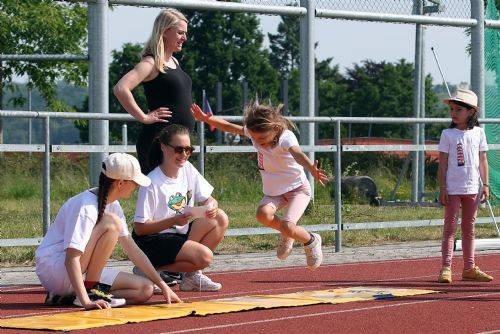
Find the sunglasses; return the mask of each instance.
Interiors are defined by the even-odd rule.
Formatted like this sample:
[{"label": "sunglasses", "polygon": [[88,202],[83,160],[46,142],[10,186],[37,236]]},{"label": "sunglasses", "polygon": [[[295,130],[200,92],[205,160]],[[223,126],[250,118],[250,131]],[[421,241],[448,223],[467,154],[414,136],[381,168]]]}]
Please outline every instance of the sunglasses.
[{"label": "sunglasses", "polygon": [[184,152],[187,154],[185,155],[190,155],[194,152],[195,148],[192,146],[188,146],[184,147],[180,146],[175,146],[168,144],[167,145],[173,148],[175,153],[180,154],[181,154]]}]

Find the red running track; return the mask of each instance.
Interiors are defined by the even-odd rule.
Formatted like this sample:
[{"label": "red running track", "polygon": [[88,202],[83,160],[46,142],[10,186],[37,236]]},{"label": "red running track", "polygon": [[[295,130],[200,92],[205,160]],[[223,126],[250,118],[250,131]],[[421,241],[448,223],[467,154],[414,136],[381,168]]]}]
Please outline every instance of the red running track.
[{"label": "red running track", "polygon": [[[319,305],[244,312],[154,321],[78,331],[78,333],[201,333],[205,334],[216,333],[230,334],[249,333],[301,333],[455,333],[500,333],[500,258],[500,254],[477,255],[477,264],[484,270],[498,278],[491,283],[461,282],[462,259],[458,257],[454,258],[455,268],[452,284],[438,284],[436,281],[440,266],[440,259],[436,258],[386,261],[331,265],[324,265],[313,273],[302,267],[209,273],[210,277],[223,284],[223,290],[214,293],[179,292],[184,301],[191,301],[257,294],[274,294],[355,286],[367,286],[387,288],[409,288],[438,290],[444,293],[332,305]],[[75,308],[58,308],[46,307],[42,304],[45,294],[41,287],[23,287],[2,288],[0,317],[5,318],[75,311]],[[24,333],[30,331],[1,329],[2,333]],[[156,295],[153,300],[159,303],[161,297]]]}]

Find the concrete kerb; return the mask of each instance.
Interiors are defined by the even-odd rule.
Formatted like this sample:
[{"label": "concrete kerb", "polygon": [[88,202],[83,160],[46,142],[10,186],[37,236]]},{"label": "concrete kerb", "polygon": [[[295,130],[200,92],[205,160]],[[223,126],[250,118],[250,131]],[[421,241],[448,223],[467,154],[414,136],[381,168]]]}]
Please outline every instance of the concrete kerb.
[{"label": "concrete kerb", "polygon": [[[441,241],[418,241],[384,245],[365,246],[352,248],[344,247],[342,252],[335,253],[335,247],[323,247],[323,264],[335,264],[408,259],[421,258],[439,258],[441,254]],[[275,251],[235,254],[215,254],[213,264],[203,272],[216,272],[261,269],[291,267],[301,263],[306,267],[304,254],[301,248],[296,246],[288,259],[283,261],[277,259]],[[0,289],[11,286],[30,285],[39,285],[34,266],[14,266],[10,267],[0,266]],[[121,261],[111,260],[107,265],[125,272],[132,272],[133,264],[129,261]],[[476,255],[496,253],[500,253],[500,250],[476,250]],[[455,252],[454,256],[461,257],[462,252]],[[437,273],[439,268],[435,268]]]},{"label": "concrete kerb", "polygon": [[[324,259],[323,264],[349,263],[403,259],[435,257],[440,257],[440,241],[420,241],[385,245],[381,245],[358,247],[354,248],[344,247],[342,252],[336,253],[334,247],[323,247]],[[207,272],[214,272],[285,267],[295,266],[299,263],[305,263],[304,253],[300,247],[294,247],[293,252],[287,260],[281,261],[277,259],[275,251],[253,253],[233,254],[215,254],[213,264],[204,271]],[[0,269],[0,287],[40,284],[33,266],[16,266],[8,267],[2,266]],[[119,261],[111,260],[107,265],[121,271],[132,272],[133,264],[129,261]],[[482,251],[477,254],[488,252]]]}]

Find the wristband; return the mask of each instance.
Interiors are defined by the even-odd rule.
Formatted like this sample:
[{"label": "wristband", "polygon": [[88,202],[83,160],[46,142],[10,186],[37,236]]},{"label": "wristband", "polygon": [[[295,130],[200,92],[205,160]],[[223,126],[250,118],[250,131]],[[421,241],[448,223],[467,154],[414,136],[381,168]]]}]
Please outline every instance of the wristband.
[{"label": "wristband", "polygon": [[483,187],[489,187],[489,184],[483,184]]}]

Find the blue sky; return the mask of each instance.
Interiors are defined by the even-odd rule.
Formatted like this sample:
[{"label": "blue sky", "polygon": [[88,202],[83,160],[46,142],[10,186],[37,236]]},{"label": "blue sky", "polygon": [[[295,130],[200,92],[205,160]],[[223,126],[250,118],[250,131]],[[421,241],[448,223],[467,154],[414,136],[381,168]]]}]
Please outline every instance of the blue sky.
[{"label": "blue sky", "polygon": [[[415,26],[408,24],[396,24],[320,19],[316,21],[315,33],[316,39],[319,44],[316,50],[316,57],[321,60],[333,56],[333,63],[339,65],[342,72],[363,60],[370,59],[376,61],[384,61],[393,62],[403,58],[410,62],[414,63],[415,33]],[[470,58],[464,50],[471,39],[465,35],[463,28],[430,26],[425,29],[425,65],[426,73],[430,73],[434,79],[434,83],[441,83],[442,79],[430,48],[434,46],[438,56],[441,67],[448,82],[455,84],[462,82],[470,82]],[[110,51],[114,49],[120,49],[125,42],[142,43],[149,37],[154,19],[160,10],[159,8],[143,8],[124,6],[118,6],[109,12],[108,21],[108,39]],[[267,36],[267,32],[275,33],[280,20],[279,16],[259,16],[261,20],[261,29]],[[189,39],[184,46],[189,49]]]}]

